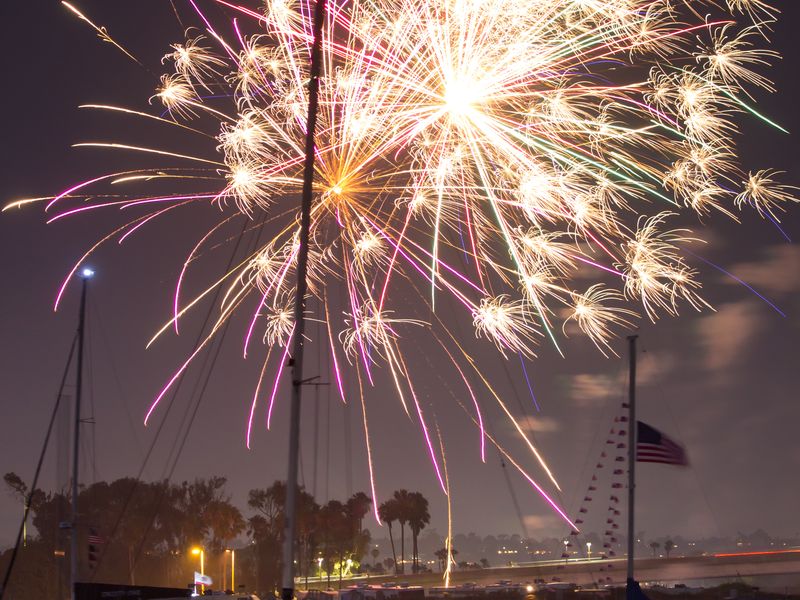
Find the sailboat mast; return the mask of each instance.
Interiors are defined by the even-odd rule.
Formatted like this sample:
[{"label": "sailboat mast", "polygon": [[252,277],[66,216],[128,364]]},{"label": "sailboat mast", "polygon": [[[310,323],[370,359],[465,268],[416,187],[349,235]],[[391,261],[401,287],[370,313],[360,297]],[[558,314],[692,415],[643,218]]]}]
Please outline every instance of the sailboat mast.
[{"label": "sailboat mast", "polygon": [[635,475],[636,453],[636,433],[637,429],[635,396],[636,388],[636,346],[637,334],[627,337],[629,344],[629,386],[628,409],[628,508],[627,513],[628,517],[627,538],[627,583],[629,590],[634,580],[635,524],[634,518],[635,514]]},{"label": "sailboat mast", "polygon": [[90,269],[84,269],[82,273],[82,287],[79,314],[77,345],[77,362],[76,389],[74,413],[72,486],[70,536],[70,562],[71,566],[70,579],[70,596],[74,600],[76,596],[75,586],[79,575],[78,535],[79,462],[81,411],[81,404],[83,377],[83,368],[85,321],[85,316],[88,281],[94,273]]},{"label": "sailboat mast", "polygon": [[308,262],[315,154],[315,131],[318,111],[319,81],[321,70],[321,53],[322,33],[326,11],[326,0],[316,0],[313,19],[313,36],[308,87],[309,98],[306,129],[305,158],[301,206],[299,242],[297,265],[297,284],[295,294],[292,366],[292,389],[290,413],[288,467],[284,513],[283,566],[281,596],[283,600],[294,600],[294,557],[296,524],[298,464],[300,431],[300,414],[303,380],[303,361]]}]

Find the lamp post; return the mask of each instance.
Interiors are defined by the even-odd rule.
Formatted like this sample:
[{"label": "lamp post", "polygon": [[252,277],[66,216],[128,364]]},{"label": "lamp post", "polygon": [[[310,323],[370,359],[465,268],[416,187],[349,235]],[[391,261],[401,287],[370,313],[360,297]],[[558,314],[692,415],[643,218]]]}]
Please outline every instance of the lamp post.
[{"label": "lamp post", "polygon": [[565,566],[568,562],[568,556],[569,558],[568,547],[569,542],[568,540],[564,540],[563,542],[564,546],[564,550]]},{"label": "lamp post", "polygon": [[590,560],[591,558],[591,549],[592,543],[590,542],[586,542],[587,550],[587,556]]},{"label": "lamp post", "polygon": [[[231,549],[225,549],[225,555],[230,554],[231,558],[231,584],[230,589],[235,592],[235,550]],[[223,591],[227,590],[227,575],[224,563],[223,566]]]},{"label": "lamp post", "polygon": [[[204,570],[204,550],[198,547],[194,547],[191,551],[192,555],[199,555],[200,561],[200,571],[201,575],[205,575]],[[201,592],[204,593],[205,591],[205,585],[201,582]]]}]

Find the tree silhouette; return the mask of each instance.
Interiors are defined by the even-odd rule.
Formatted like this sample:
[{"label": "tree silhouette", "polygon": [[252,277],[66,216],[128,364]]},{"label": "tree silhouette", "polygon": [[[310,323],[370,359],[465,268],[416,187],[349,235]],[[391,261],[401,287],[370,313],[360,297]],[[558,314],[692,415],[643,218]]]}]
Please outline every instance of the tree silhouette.
[{"label": "tree silhouette", "polygon": [[[447,559],[448,559],[448,551],[446,547],[445,547],[436,551],[434,554],[439,561],[440,567],[440,571],[444,572]],[[453,548],[451,551],[451,556],[454,557],[458,554],[458,550]]]},{"label": "tree silhouette", "polygon": [[10,493],[21,501],[24,502],[28,492],[28,488],[20,476],[13,472],[9,472],[4,475],[4,482],[9,489]]},{"label": "tree silhouette", "polygon": [[332,500],[322,506],[319,512],[319,519],[321,532],[323,567],[325,571],[327,579],[327,585],[330,586],[330,577],[335,568],[339,547],[338,538],[341,537],[340,532],[342,525],[344,510],[344,506],[340,501]]},{"label": "tree silhouette", "polygon": [[248,521],[248,534],[256,545],[254,562],[256,585],[258,589],[271,589],[276,586],[280,575],[280,549],[283,525],[283,508],[285,501],[285,483],[276,480],[271,486],[265,489],[253,489],[249,491],[248,506],[257,512]]},{"label": "tree silhouette", "polygon": [[420,532],[426,525],[430,523],[430,516],[428,508],[429,504],[427,499],[420,492],[414,492],[408,495],[409,505],[408,521],[412,534],[413,543],[412,550],[412,570],[415,574],[419,569],[418,537]]},{"label": "tree silhouette", "polygon": [[392,550],[392,565],[395,570],[395,574],[398,574],[397,563],[396,550],[393,537],[393,530],[392,526],[393,522],[397,520],[397,502],[393,499],[389,499],[381,504],[378,509],[380,519],[387,524],[389,532],[390,541]]},{"label": "tree silhouette", "polygon": [[652,550],[653,554],[653,558],[657,556],[657,551],[660,546],[660,542],[652,541],[649,545]]},{"label": "tree silhouette", "polygon": [[346,501],[345,508],[345,513],[350,523],[350,539],[351,541],[349,550],[352,560],[359,561],[367,552],[367,548],[370,538],[369,531],[363,528],[363,519],[368,513],[372,504],[372,499],[363,492],[357,492]]},{"label": "tree silhouette", "polygon": [[[209,562],[244,529],[244,519],[225,491],[226,480],[222,476],[173,484],[162,482],[149,483],[132,478],[123,478],[109,482],[101,481],[80,488],[81,516],[77,530],[79,551],[79,576],[84,579],[165,585],[183,585],[196,563],[188,555],[189,546],[196,543],[206,548]],[[31,536],[12,579],[12,585],[27,590],[19,597],[28,597],[37,590],[38,597],[63,597],[66,592],[66,567],[70,560],[68,539],[58,524],[68,518],[70,501],[63,493],[48,493],[37,490],[32,499]],[[90,530],[101,539],[96,561],[89,563],[87,549]],[[21,479],[10,473],[4,481],[15,494],[26,490]]]},{"label": "tree silhouette", "polygon": [[[267,488],[250,490],[247,505],[251,515],[246,519],[230,501],[224,477],[210,477],[175,483],[164,481],[150,483],[131,478],[124,478],[109,482],[102,481],[80,488],[81,517],[77,531],[79,548],[79,576],[85,580],[126,582],[134,584],[182,587],[197,567],[197,558],[189,552],[193,546],[203,547],[205,554],[206,568],[211,572],[224,566],[225,549],[232,546],[239,535],[246,531],[252,543],[236,548],[238,579],[256,589],[275,590],[280,576],[285,484],[278,480]],[[311,495],[299,487],[297,496],[296,559],[300,576],[309,574],[321,554],[328,577],[337,571],[340,579],[348,568],[358,569],[358,561],[369,551],[370,533],[363,528],[363,519],[369,510],[371,499],[362,492],[356,493],[345,503],[333,500],[321,508]],[[8,590],[10,597],[67,597],[67,567],[70,560],[68,538],[58,524],[68,519],[70,503],[66,494],[36,490],[31,501],[30,537],[19,556]],[[4,479],[8,492],[22,499],[28,490],[22,479],[10,472]],[[87,548],[90,529],[101,538],[99,560],[90,564]],[[0,553],[0,570],[10,558],[10,551]]]},{"label": "tree silhouette", "polygon": [[[280,546],[283,539],[283,516],[286,493],[285,482],[275,481],[269,488],[249,490],[248,506],[257,512],[248,520],[248,532],[257,544],[256,575],[260,589],[272,589],[277,583],[281,565]],[[298,574],[309,575],[316,552],[318,533],[320,525],[318,514],[321,509],[312,496],[300,487],[296,496],[296,552],[295,559],[299,565]]]},{"label": "tree silhouette", "polygon": [[363,519],[367,514],[372,504],[372,499],[363,492],[357,492],[346,501],[346,509],[348,513],[354,521],[356,531],[361,531],[363,528]]},{"label": "tree silhouette", "polygon": [[205,516],[208,521],[211,533],[208,545],[215,552],[222,555],[231,541],[244,531],[245,527],[245,521],[239,509],[232,505],[227,501],[214,501],[208,507],[205,512]]},{"label": "tree silhouette", "polygon": [[671,539],[667,539],[664,543],[664,548],[667,558],[669,558],[672,550],[675,546],[675,544]]},{"label": "tree silhouette", "polygon": [[440,571],[444,571],[444,564],[447,558],[448,553],[446,548],[441,548],[434,553],[439,562]]},{"label": "tree silhouette", "polygon": [[301,488],[296,496],[296,530],[295,534],[297,539],[296,558],[299,566],[298,575],[303,575],[307,578],[313,566],[318,544],[319,522],[319,516],[320,507],[311,495]]},{"label": "tree silhouette", "polygon": [[412,511],[412,500],[408,491],[403,489],[394,492],[393,497],[396,503],[396,518],[400,524],[401,532],[401,561],[400,572],[405,573],[405,555],[404,534],[405,526],[408,521]]}]

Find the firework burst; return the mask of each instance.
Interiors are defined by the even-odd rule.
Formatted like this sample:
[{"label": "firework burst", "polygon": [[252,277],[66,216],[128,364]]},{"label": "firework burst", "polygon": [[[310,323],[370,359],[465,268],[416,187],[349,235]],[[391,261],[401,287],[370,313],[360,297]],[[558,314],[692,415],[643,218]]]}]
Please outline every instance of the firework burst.
[{"label": "firework burst", "polygon": [[[324,324],[325,334],[315,342],[326,345],[342,395],[341,369],[352,368],[371,385],[373,369],[387,368],[406,412],[419,420],[440,483],[441,452],[435,447],[403,351],[403,336],[431,330],[474,401],[477,425],[482,423],[478,398],[483,394],[500,405],[554,484],[555,480],[538,452],[464,348],[435,315],[425,324],[420,315],[434,310],[448,297],[474,325],[477,343],[493,343],[502,355],[533,355],[537,343],[559,348],[559,324],[574,323],[603,353],[613,353],[612,338],[636,320],[635,304],[648,319],[708,306],[699,294],[698,273],[682,255],[695,236],[668,224],[684,213],[734,215],[747,207],[774,218],[795,197],[772,170],[744,171],[735,158],[736,118],[743,114],[772,123],[750,106],[752,91],[772,85],[758,70],[776,55],[759,47],[777,12],[760,0],[695,1],[648,0],[330,0],[324,32],[309,265],[309,293],[318,300],[311,316]],[[186,268],[237,219],[249,219],[264,237],[253,253],[210,287],[227,286],[218,324],[244,311],[249,322],[245,355],[260,331],[267,358],[260,376],[282,372],[294,328],[291,306],[299,242],[298,200],[302,184],[312,4],[305,0],[268,0],[264,6],[223,0],[206,0],[232,15],[230,23],[212,23],[197,1],[187,3],[207,31],[173,45],[163,62],[171,67],[150,101],[163,104],[163,116],[139,115],[216,137],[217,156],[199,157],[150,148],[107,145],[195,162],[191,169],[136,170],[98,177],[49,200],[57,218],[108,206],[137,207],[147,211],[105,239],[130,235],[164,212],[208,202],[220,207],[224,221],[205,234],[185,262]],[[167,176],[194,179],[200,189],[194,193],[108,199],[98,188],[113,181],[159,182]],[[181,302],[179,280],[170,329],[200,298]],[[265,389],[271,389],[270,415],[278,383],[265,387],[259,378],[250,422]]]}]

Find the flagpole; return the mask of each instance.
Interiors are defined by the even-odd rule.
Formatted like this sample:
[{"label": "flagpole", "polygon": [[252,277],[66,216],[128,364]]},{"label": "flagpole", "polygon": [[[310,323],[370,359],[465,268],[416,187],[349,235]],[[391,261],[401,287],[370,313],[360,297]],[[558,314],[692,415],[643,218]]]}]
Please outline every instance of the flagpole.
[{"label": "flagpole", "polygon": [[636,437],[637,428],[635,399],[636,385],[636,346],[637,334],[627,337],[629,344],[629,387],[628,410],[628,514],[627,541],[628,546],[627,557],[627,574],[626,597],[630,600],[634,594],[634,570],[635,536],[634,524],[635,508],[635,487]]}]

